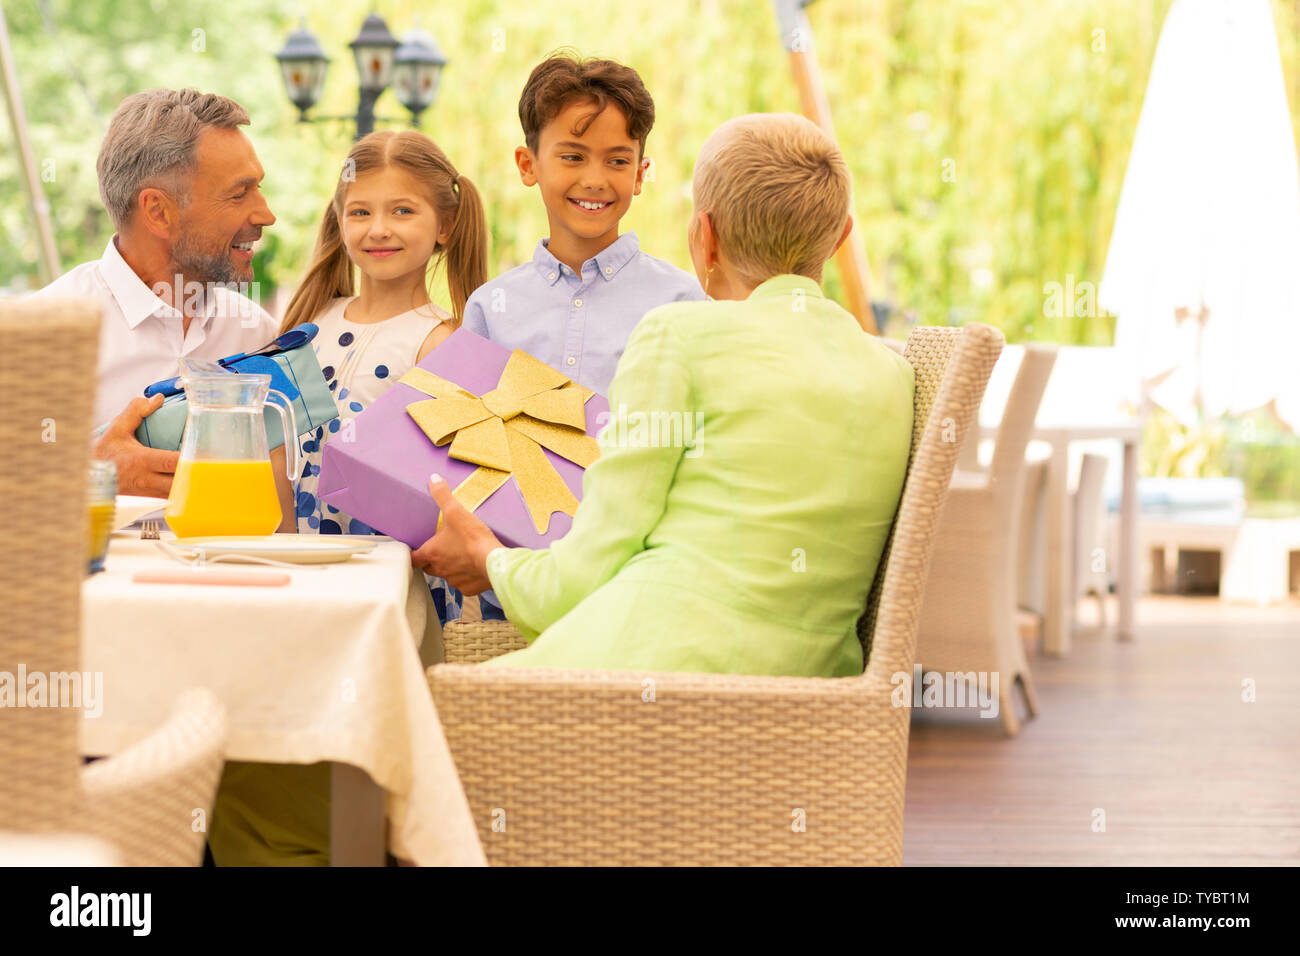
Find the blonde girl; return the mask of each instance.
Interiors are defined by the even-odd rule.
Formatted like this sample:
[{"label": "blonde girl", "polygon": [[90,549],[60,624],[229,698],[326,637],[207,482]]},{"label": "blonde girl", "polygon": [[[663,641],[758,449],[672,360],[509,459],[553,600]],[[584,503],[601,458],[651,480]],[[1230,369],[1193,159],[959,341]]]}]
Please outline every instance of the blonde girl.
[{"label": "blonde girl", "polygon": [[[319,326],[315,350],[342,416],[301,439],[306,462],[295,498],[299,533],[369,534],[373,529],[318,501],[316,493],[323,444],[459,326],[466,299],[486,278],[486,223],[481,201],[473,184],[456,170],[436,143],[420,133],[383,131],[366,136],[351,148],[334,194],[322,218],[312,265],[290,302],[281,332],[310,320]],[[228,761],[215,806],[209,841],[217,865],[328,865],[329,778],[327,765],[270,765]],[[439,263],[445,260],[451,311],[434,304],[429,288]]]},{"label": "blonde girl", "polygon": [[[304,437],[301,448],[306,462],[295,498],[299,533],[368,534],[374,530],[316,497],[323,445],[459,326],[467,297],[486,280],[486,220],[478,191],[431,139],[415,131],[380,131],[368,135],[355,144],[343,165],[338,186],[322,218],[312,265],[290,302],[281,332],[310,320],[321,328],[315,340],[316,354],[339,408],[340,417]],[[439,264],[445,260],[450,312],[434,303],[429,289]]]}]

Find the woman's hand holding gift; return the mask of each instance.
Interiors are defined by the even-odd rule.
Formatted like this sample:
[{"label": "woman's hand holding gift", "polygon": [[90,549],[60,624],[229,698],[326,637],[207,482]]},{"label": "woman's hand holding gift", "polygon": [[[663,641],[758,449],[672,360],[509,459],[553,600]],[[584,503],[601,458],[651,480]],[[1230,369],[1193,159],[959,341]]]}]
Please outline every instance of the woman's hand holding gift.
[{"label": "woman's hand holding gift", "polygon": [[488,553],[502,545],[491,530],[455,499],[449,485],[437,474],[431,476],[429,486],[431,495],[441,511],[436,533],[412,554],[412,564],[429,574],[439,576],[466,595],[476,595],[491,588],[486,566]]}]

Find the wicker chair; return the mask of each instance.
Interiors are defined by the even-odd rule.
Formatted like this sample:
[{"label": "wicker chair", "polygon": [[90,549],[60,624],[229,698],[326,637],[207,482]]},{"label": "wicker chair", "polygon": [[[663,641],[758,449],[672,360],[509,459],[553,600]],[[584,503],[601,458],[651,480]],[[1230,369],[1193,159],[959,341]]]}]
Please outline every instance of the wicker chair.
[{"label": "wicker chair", "polygon": [[869,660],[861,677],[838,679],[480,667],[464,666],[524,645],[514,628],[494,621],[447,627],[447,663],[429,669],[432,692],[490,863],[519,865],[900,864],[910,702],[893,705],[894,674],[911,672],[916,622],[928,568],[930,541],[960,445],[1004,341],[1000,331],[980,324],[962,329],[922,328],[912,332],[905,354],[916,371],[915,420],[909,469],[900,507],[858,628]]},{"label": "wicker chair", "polygon": [[[85,574],[87,543],[86,483],[99,328],[99,305],[92,300],[40,300],[0,303],[0,380],[10,384],[0,425],[0,497],[7,505],[6,532],[19,546],[0,550],[0,605],[6,610],[0,630],[0,673],[74,673],[80,666],[81,585]],[[194,811],[210,812],[221,767],[225,728],[221,704],[207,691],[184,695],[175,714],[158,732],[119,755],[83,769],[77,746],[80,712],[76,706],[6,708],[0,712],[0,829],[34,833],[88,832],[114,841],[127,863],[201,863],[204,836]]]},{"label": "wicker chair", "polygon": [[1016,622],[1019,530],[1025,473],[1025,450],[1056,356],[1054,348],[1027,346],[999,426],[992,464],[987,472],[955,472],[934,543],[931,568],[934,580],[944,584],[928,593],[920,616],[915,659],[927,672],[990,673],[998,674],[999,711],[1006,734],[1016,735],[1020,726],[1012,690],[1017,681],[1022,685],[1030,715],[1038,713],[1037,697]]}]

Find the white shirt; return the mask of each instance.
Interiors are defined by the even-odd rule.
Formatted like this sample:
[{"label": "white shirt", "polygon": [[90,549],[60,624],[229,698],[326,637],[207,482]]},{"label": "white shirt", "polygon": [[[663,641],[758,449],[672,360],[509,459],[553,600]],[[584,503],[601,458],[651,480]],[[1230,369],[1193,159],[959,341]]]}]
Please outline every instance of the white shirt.
[{"label": "white shirt", "polygon": [[183,331],[183,314],[154,293],[123,259],[112,237],[101,259],[78,265],[33,295],[44,297],[93,297],[101,301],[102,309],[94,420],[100,426],[120,414],[132,398],[141,397],[146,386],[180,374],[179,361],[183,356],[214,360],[238,353],[256,350],[270,342],[277,334],[279,323],[251,299],[225,286],[215,285],[206,299],[207,313],[194,316],[187,333]]}]

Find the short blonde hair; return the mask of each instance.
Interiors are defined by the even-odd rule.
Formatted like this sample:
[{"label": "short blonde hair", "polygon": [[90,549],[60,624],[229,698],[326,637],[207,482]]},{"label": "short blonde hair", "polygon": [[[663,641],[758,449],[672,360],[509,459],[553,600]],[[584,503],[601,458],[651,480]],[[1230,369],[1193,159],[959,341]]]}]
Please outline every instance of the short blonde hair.
[{"label": "short blonde hair", "polygon": [[131,95],[122,101],[112,117],[97,160],[97,168],[101,198],[118,231],[129,222],[136,199],[144,188],[166,188],[182,206],[188,205],[190,178],[196,164],[196,148],[200,134],[207,127],[232,128],[250,123],[249,113],[237,102],[217,94],[204,94],[194,90],[153,89]]},{"label": "short blonde hair", "polygon": [[694,200],[696,213],[708,213],[723,253],[746,282],[756,285],[775,275],[798,274],[820,281],[825,262],[833,253],[849,215],[851,187],[849,171],[835,142],[811,121],[794,114],[750,114],[727,121],[712,134],[701,149],[694,175]]}]

